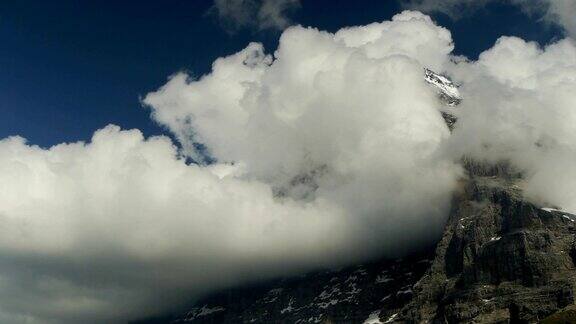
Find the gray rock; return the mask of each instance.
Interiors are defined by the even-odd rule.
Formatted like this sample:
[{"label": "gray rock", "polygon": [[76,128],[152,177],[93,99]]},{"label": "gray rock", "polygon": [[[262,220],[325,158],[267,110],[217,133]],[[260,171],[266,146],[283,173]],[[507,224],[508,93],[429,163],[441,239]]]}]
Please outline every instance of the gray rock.
[{"label": "gray rock", "polygon": [[501,323],[517,322],[534,323],[573,303],[573,294],[576,271],[574,265],[574,234],[576,230],[573,220],[564,213],[539,207],[523,197],[521,176],[504,166],[490,166],[480,167],[478,163],[469,163],[469,178],[462,185],[462,190],[455,196],[451,214],[442,239],[437,245],[436,256],[431,267],[421,281],[415,296],[402,312],[402,321],[410,323]]}]

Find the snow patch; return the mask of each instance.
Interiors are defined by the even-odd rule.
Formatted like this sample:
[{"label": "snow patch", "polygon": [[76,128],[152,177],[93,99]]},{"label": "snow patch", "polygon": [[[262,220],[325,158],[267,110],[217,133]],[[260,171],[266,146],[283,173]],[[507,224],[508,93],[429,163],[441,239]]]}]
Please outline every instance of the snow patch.
[{"label": "snow patch", "polygon": [[408,288],[400,290],[396,293],[396,296],[411,295],[413,294],[413,290],[411,288]]},{"label": "snow patch", "polygon": [[397,317],[398,313],[396,313],[392,315],[383,323],[392,323],[395,319]]},{"label": "snow patch", "polygon": [[385,275],[378,275],[375,281],[377,284],[381,284],[391,282],[395,280]]},{"label": "snow patch", "polygon": [[331,306],[336,305],[340,302],[338,299],[333,299],[326,301],[317,303],[317,306],[322,309],[325,309]]},{"label": "snow patch", "polygon": [[224,309],[226,308],[219,306],[215,306],[217,307],[211,308],[207,307],[207,305],[204,305],[200,311],[197,316],[198,317],[209,315],[213,313],[214,313],[226,310]]},{"label": "snow patch", "polygon": [[345,283],[356,281],[359,278],[355,275],[350,275],[345,281]]},{"label": "snow patch", "polygon": [[447,78],[428,69],[425,69],[425,81],[432,85],[438,89],[441,96],[442,96],[446,99],[449,106],[454,106],[458,104],[462,99],[459,91],[457,87]]},{"label": "snow patch", "polygon": [[572,222],[575,222],[574,218],[576,217],[576,216],[562,211],[558,209],[549,207],[544,207],[540,209],[550,213],[557,213],[561,214],[562,217]]},{"label": "snow patch", "polygon": [[218,306],[211,308],[207,306],[209,305],[204,305],[200,308],[194,308],[186,314],[186,318],[183,320],[186,322],[188,321],[192,321],[200,317],[210,315],[217,312],[224,311],[225,309],[224,307]]},{"label": "snow patch", "polygon": [[544,207],[540,209],[543,210],[547,212],[560,212],[560,210],[559,209],[547,207]]},{"label": "snow patch", "polygon": [[381,310],[377,310],[373,312],[369,315],[369,317],[362,323],[365,324],[382,324],[379,317],[380,311]]},{"label": "snow patch", "polygon": [[292,298],[290,298],[288,305],[283,309],[279,312],[282,314],[286,313],[290,313],[290,312],[294,311],[293,305],[294,299]]}]

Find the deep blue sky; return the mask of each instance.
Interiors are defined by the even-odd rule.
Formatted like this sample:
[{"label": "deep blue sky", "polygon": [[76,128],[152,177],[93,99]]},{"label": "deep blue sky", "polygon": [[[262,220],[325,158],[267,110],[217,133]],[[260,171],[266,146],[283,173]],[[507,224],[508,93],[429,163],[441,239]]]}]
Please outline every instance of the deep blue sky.
[{"label": "deep blue sky", "polygon": [[[139,97],[164,84],[168,76],[180,70],[186,70],[197,76],[208,72],[213,59],[238,51],[251,41],[263,42],[270,53],[275,49],[279,32],[244,30],[231,35],[225,32],[215,17],[205,14],[212,5],[212,0],[102,1],[56,0],[52,1],[4,0],[0,2],[0,139],[13,134],[28,138],[30,143],[46,147],[58,143],[89,139],[95,130],[111,123],[119,125],[123,128],[139,128],[148,136],[164,132],[150,120],[148,111],[140,106]],[[454,21],[443,15],[433,16],[439,24],[451,29],[456,45],[456,53],[475,58],[481,51],[490,47],[500,35],[514,35],[545,44],[560,36],[559,31],[523,14],[516,8],[504,5],[492,5],[465,19]],[[340,0],[302,0],[302,7],[291,16],[296,23],[331,31],[347,26],[386,20],[399,11],[399,5],[393,0],[358,1]]]}]

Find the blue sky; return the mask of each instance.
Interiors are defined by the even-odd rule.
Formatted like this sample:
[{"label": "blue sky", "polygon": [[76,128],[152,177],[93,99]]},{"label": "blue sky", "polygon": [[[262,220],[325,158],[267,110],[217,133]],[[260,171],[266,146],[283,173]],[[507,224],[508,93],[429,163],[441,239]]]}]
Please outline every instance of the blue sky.
[{"label": "blue sky", "polygon": [[[59,143],[89,139],[94,131],[111,123],[127,128],[138,128],[148,135],[166,133],[149,119],[149,110],[143,109],[139,101],[140,97],[164,84],[168,76],[183,69],[196,76],[208,73],[213,59],[239,51],[251,41],[263,42],[269,52],[274,51],[280,30],[259,30],[245,28],[231,34],[225,31],[216,16],[207,13],[213,5],[212,1],[188,1],[184,0],[158,1],[22,1],[5,1],[0,4],[0,138],[17,134],[28,139],[30,143],[45,147]],[[456,46],[455,52],[474,58],[483,50],[489,48],[500,35],[513,35],[545,44],[560,37],[560,30],[543,23],[536,17],[528,17],[514,6],[492,3],[483,10],[476,11],[465,19],[453,20],[442,14],[432,15],[437,22],[451,30]],[[305,1],[290,16],[293,22],[333,32],[344,26],[364,24],[388,19],[402,9],[396,1]]]}]

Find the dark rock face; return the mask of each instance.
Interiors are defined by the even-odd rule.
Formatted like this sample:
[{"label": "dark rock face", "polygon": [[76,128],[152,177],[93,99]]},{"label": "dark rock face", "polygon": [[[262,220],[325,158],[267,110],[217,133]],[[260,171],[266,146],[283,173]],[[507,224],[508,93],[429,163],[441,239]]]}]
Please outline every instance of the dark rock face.
[{"label": "dark rock face", "polygon": [[[438,244],[434,262],[415,290],[415,298],[402,311],[402,321],[412,323],[528,323],[537,322],[556,311],[573,303],[573,292],[576,275],[573,258],[575,225],[574,216],[551,209],[543,209],[526,200],[521,193],[522,180],[516,173],[504,171],[505,167],[482,168],[480,175],[475,174],[476,167],[471,169],[470,178],[463,183],[461,191],[455,195],[452,211],[442,239]],[[495,171],[497,175],[486,175],[486,169]]]},{"label": "dark rock face", "polygon": [[[468,178],[462,181],[460,191],[455,194],[451,213],[442,238],[437,245],[435,258],[430,268],[424,276],[414,287],[414,297],[397,318],[398,322],[415,323],[535,323],[574,303],[573,293],[576,276],[574,261],[576,257],[575,224],[576,216],[543,206],[538,206],[524,197],[522,190],[523,174],[506,162],[494,163],[463,158],[462,163],[468,174]],[[449,95],[456,92],[453,84],[434,72],[426,70],[426,81],[440,90],[439,97],[446,106],[457,106],[460,102],[460,96],[452,101]],[[457,120],[452,114],[441,112],[451,131]]]},{"label": "dark rock face", "polygon": [[[422,276],[429,267],[434,250],[429,250],[401,260],[384,260],[332,271],[314,273],[297,278],[278,280],[253,287],[230,290],[203,299],[187,312],[174,318],[155,321],[148,321],[145,323],[362,323],[370,317],[377,320],[380,315],[386,318],[390,318],[399,312],[413,297],[412,287]],[[379,312],[384,307],[386,311]]]},{"label": "dark rock face", "polygon": [[462,99],[457,86],[449,79],[442,75],[428,69],[424,69],[424,79],[429,85],[435,89],[441,106],[440,111],[449,129],[452,131],[457,120],[455,113],[453,108],[461,103]]}]

